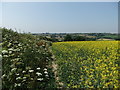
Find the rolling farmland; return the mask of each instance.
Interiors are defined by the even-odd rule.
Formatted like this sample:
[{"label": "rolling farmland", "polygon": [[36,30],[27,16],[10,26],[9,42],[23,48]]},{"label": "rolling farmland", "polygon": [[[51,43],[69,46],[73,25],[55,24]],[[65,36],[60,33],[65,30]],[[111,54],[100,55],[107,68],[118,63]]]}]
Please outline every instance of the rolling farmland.
[{"label": "rolling farmland", "polygon": [[53,54],[55,55],[56,59],[56,64],[58,64],[58,75],[60,79],[60,83],[61,81],[63,83],[63,87],[72,88],[118,88],[118,73],[119,69],[118,64],[119,64],[118,59],[119,55],[118,41],[76,41],[73,42],[61,42],[53,43],[52,50],[53,48]]},{"label": "rolling farmland", "polygon": [[16,90],[22,88],[26,89],[33,88],[36,90],[52,88],[105,88],[119,88],[119,80],[118,76],[119,72],[119,56],[120,56],[119,52],[118,43],[120,41],[82,41],[60,42],[52,42],[45,40],[41,39],[40,37],[29,34],[22,34],[3,28],[2,31],[2,41],[0,44],[0,46],[2,46],[0,58],[2,59],[2,87],[3,89]]}]

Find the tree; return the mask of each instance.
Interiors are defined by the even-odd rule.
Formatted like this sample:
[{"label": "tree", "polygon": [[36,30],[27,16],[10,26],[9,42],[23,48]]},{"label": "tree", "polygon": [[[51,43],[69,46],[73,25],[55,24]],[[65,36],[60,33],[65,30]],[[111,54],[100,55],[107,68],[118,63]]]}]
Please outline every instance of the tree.
[{"label": "tree", "polygon": [[75,36],[74,39],[74,41],[85,41],[86,39],[86,37],[84,36]]},{"label": "tree", "polygon": [[73,40],[71,35],[67,34],[64,38],[64,41],[72,41]]}]

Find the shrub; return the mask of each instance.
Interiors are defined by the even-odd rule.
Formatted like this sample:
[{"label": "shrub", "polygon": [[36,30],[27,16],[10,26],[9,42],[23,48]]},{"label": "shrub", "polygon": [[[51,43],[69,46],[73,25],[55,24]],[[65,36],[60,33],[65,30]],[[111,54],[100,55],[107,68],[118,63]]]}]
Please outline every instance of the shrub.
[{"label": "shrub", "polygon": [[39,45],[38,45],[35,43],[42,42],[44,41],[37,41],[35,36],[28,34],[20,34],[11,30],[10,30],[3,28],[2,29],[2,49],[2,65],[3,69],[2,76],[2,87],[3,89],[16,90],[22,88],[22,89],[35,88],[33,89],[38,90],[41,88],[46,88],[51,87],[51,82],[53,81],[54,77],[53,78],[52,68],[49,67],[49,63],[52,59],[52,55],[50,51],[49,50],[49,44],[46,43],[48,42],[46,41],[43,42],[47,44],[46,45],[43,44]]}]

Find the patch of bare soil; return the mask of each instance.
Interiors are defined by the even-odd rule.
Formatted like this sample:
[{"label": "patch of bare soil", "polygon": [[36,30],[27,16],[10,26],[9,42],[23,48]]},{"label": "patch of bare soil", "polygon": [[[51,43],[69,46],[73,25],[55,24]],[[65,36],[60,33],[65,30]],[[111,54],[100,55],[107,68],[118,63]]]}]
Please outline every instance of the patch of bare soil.
[{"label": "patch of bare soil", "polygon": [[63,83],[59,81],[60,79],[58,75],[58,74],[57,70],[58,66],[55,62],[54,60],[52,63],[53,70],[55,77],[56,83],[58,87],[58,88],[62,88],[63,84]]}]

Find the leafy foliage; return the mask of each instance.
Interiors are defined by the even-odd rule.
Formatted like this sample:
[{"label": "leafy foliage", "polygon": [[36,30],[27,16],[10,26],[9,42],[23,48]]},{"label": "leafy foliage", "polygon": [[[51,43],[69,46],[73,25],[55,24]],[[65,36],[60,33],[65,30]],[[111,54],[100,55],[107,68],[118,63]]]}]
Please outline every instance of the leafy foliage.
[{"label": "leafy foliage", "polygon": [[95,38],[89,38],[85,36],[72,35],[68,34],[64,37],[64,41],[95,41],[97,39]]},{"label": "leafy foliage", "polygon": [[[5,89],[13,90],[22,89],[20,88],[24,89],[35,88],[33,89],[38,90],[41,88],[48,88],[52,86],[52,87],[56,87],[50,82],[54,82],[54,74],[52,73],[52,69],[49,65],[49,62],[54,59],[51,59],[52,55],[49,49],[50,42],[44,40],[40,41],[37,37],[30,34],[20,34],[11,30],[5,29],[7,28],[2,28],[2,39],[3,39],[1,44],[2,46],[2,72],[2,84],[3,82],[2,88]],[[42,44],[41,45],[37,45],[37,43],[41,43],[42,41]]]}]

